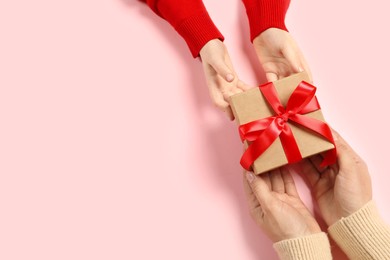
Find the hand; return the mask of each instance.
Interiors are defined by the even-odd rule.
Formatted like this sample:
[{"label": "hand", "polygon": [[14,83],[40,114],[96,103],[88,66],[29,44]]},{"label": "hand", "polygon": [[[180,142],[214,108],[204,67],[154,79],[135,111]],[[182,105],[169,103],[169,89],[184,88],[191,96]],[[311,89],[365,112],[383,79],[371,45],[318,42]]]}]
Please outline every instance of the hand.
[{"label": "hand", "polygon": [[204,72],[210,95],[215,105],[225,112],[231,120],[235,119],[229,104],[229,97],[233,95],[244,91],[251,88],[239,80],[235,71],[234,70],[231,60],[226,47],[220,40],[214,39],[204,45],[200,52]]},{"label": "hand", "polygon": [[250,172],[245,172],[246,178],[244,181],[244,188],[246,193],[251,215],[256,222],[273,242],[277,242],[282,240],[294,238],[321,232],[319,225],[309,211],[305,206],[298,195],[294,181],[289,171],[285,167],[274,171],[256,176]]},{"label": "hand", "polygon": [[256,37],[253,41],[254,47],[260,62],[266,74],[267,81],[274,81],[305,70],[309,75],[311,82],[312,80],[310,69],[306,61],[297,44],[289,33],[283,30],[275,28],[269,28]]},{"label": "hand", "polygon": [[338,153],[338,163],[326,168],[321,168],[320,164],[323,158],[319,155],[303,160],[300,165],[303,175],[307,177],[308,182],[311,187],[314,198],[317,202],[322,215],[326,223],[330,226],[343,217],[347,217],[358,210],[372,199],[372,192],[371,181],[368,169],[365,163],[337,132],[333,132],[334,137]]}]

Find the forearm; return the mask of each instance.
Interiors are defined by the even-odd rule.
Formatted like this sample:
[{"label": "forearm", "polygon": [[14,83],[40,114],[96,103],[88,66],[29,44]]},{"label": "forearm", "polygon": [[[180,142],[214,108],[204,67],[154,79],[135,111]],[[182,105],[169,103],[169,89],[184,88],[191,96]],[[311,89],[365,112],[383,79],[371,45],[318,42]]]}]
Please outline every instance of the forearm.
[{"label": "forearm", "polygon": [[223,36],[219,31],[211,19],[202,1],[200,0],[146,0],[147,3],[152,10],[172,25],[175,29],[183,38],[186,42],[194,58],[197,57],[202,47],[209,41],[213,39],[219,39],[224,40]]},{"label": "forearm", "polygon": [[371,201],[359,210],[348,217],[340,219],[338,222],[329,227],[329,234],[347,255],[351,259],[390,259],[390,228],[382,219],[374,202]]},{"label": "forearm", "polygon": [[250,28],[250,35],[251,41],[264,31],[269,28],[277,28],[288,31],[285,25],[285,16],[289,6],[291,0],[242,0],[245,6]]},{"label": "forearm", "polygon": [[274,244],[274,247],[278,255],[281,260],[314,260],[312,259],[321,260],[327,260],[332,259],[329,241],[327,235],[322,232],[315,234],[311,235],[297,238],[293,239],[283,240]]}]

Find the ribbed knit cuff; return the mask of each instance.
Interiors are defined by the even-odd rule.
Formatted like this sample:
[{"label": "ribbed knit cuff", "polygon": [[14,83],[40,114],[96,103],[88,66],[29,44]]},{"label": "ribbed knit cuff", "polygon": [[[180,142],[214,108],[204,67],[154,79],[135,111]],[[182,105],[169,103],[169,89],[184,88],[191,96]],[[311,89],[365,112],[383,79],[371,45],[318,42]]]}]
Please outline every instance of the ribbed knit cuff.
[{"label": "ribbed knit cuff", "polygon": [[269,28],[278,28],[287,31],[285,23],[285,16],[291,0],[243,0],[246,10],[250,27],[250,37],[252,42],[258,35],[264,31]]},{"label": "ribbed knit cuff", "polygon": [[183,37],[187,44],[194,58],[198,57],[200,51],[205,44],[209,41],[213,39],[219,39],[223,41],[224,39],[223,35],[222,35],[213,22],[207,12],[203,12],[189,18],[185,20],[181,23],[175,28],[179,34]]},{"label": "ribbed knit cuff", "polygon": [[341,219],[333,225],[329,227],[328,231],[331,236],[344,252],[352,259],[390,259],[390,229],[381,218],[374,202],[370,201],[366,205],[356,212],[349,216]]},{"label": "ribbed knit cuff", "polygon": [[278,255],[281,260],[306,260],[310,259],[321,260],[327,260],[332,258],[329,241],[326,233],[322,232],[315,234],[306,236],[292,239],[284,240],[278,242],[273,245]]}]

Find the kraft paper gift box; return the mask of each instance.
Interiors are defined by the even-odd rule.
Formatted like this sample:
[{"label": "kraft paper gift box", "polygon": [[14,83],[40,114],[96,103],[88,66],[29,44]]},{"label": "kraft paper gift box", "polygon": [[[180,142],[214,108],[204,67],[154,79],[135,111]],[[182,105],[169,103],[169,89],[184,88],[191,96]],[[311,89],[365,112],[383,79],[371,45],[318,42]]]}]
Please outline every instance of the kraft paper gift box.
[{"label": "kraft paper gift box", "polygon": [[[230,104],[234,114],[236,121],[240,126],[259,119],[275,116],[275,112],[265,98],[259,88],[254,88],[247,91],[231,96],[230,100]],[[333,140],[328,140],[319,134],[300,125],[289,120],[286,122],[290,127],[300,152],[302,158],[308,157],[335,148],[333,144]],[[279,136],[253,163],[251,167],[255,174],[261,174],[289,163]],[[297,87],[302,81],[309,82],[309,78],[307,72],[302,72],[274,82],[273,83],[281,103],[285,109],[291,95]],[[317,119],[325,123],[324,118],[320,109],[317,110],[303,115],[304,116]],[[251,143],[245,140],[244,145],[246,150]]]}]

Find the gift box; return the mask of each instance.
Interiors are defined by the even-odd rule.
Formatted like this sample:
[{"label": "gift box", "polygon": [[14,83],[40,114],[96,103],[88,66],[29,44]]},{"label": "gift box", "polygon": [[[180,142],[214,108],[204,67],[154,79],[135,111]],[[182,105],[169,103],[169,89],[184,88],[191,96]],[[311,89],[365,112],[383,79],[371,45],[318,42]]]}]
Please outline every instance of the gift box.
[{"label": "gift box", "polygon": [[239,127],[240,136],[245,146],[245,151],[241,159],[241,165],[248,170],[253,170],[255,174],[260,174],[282,166],[322,152],[328,151],[325,155],[323,166],[336,162],[336,154],[334,142],[330,128],[325,121],[315,94],[316,87],[308,83],[309,79],[307,72],[301,72],[274,82],[267,83],[256,88],[231,96],[230,104]]}]

